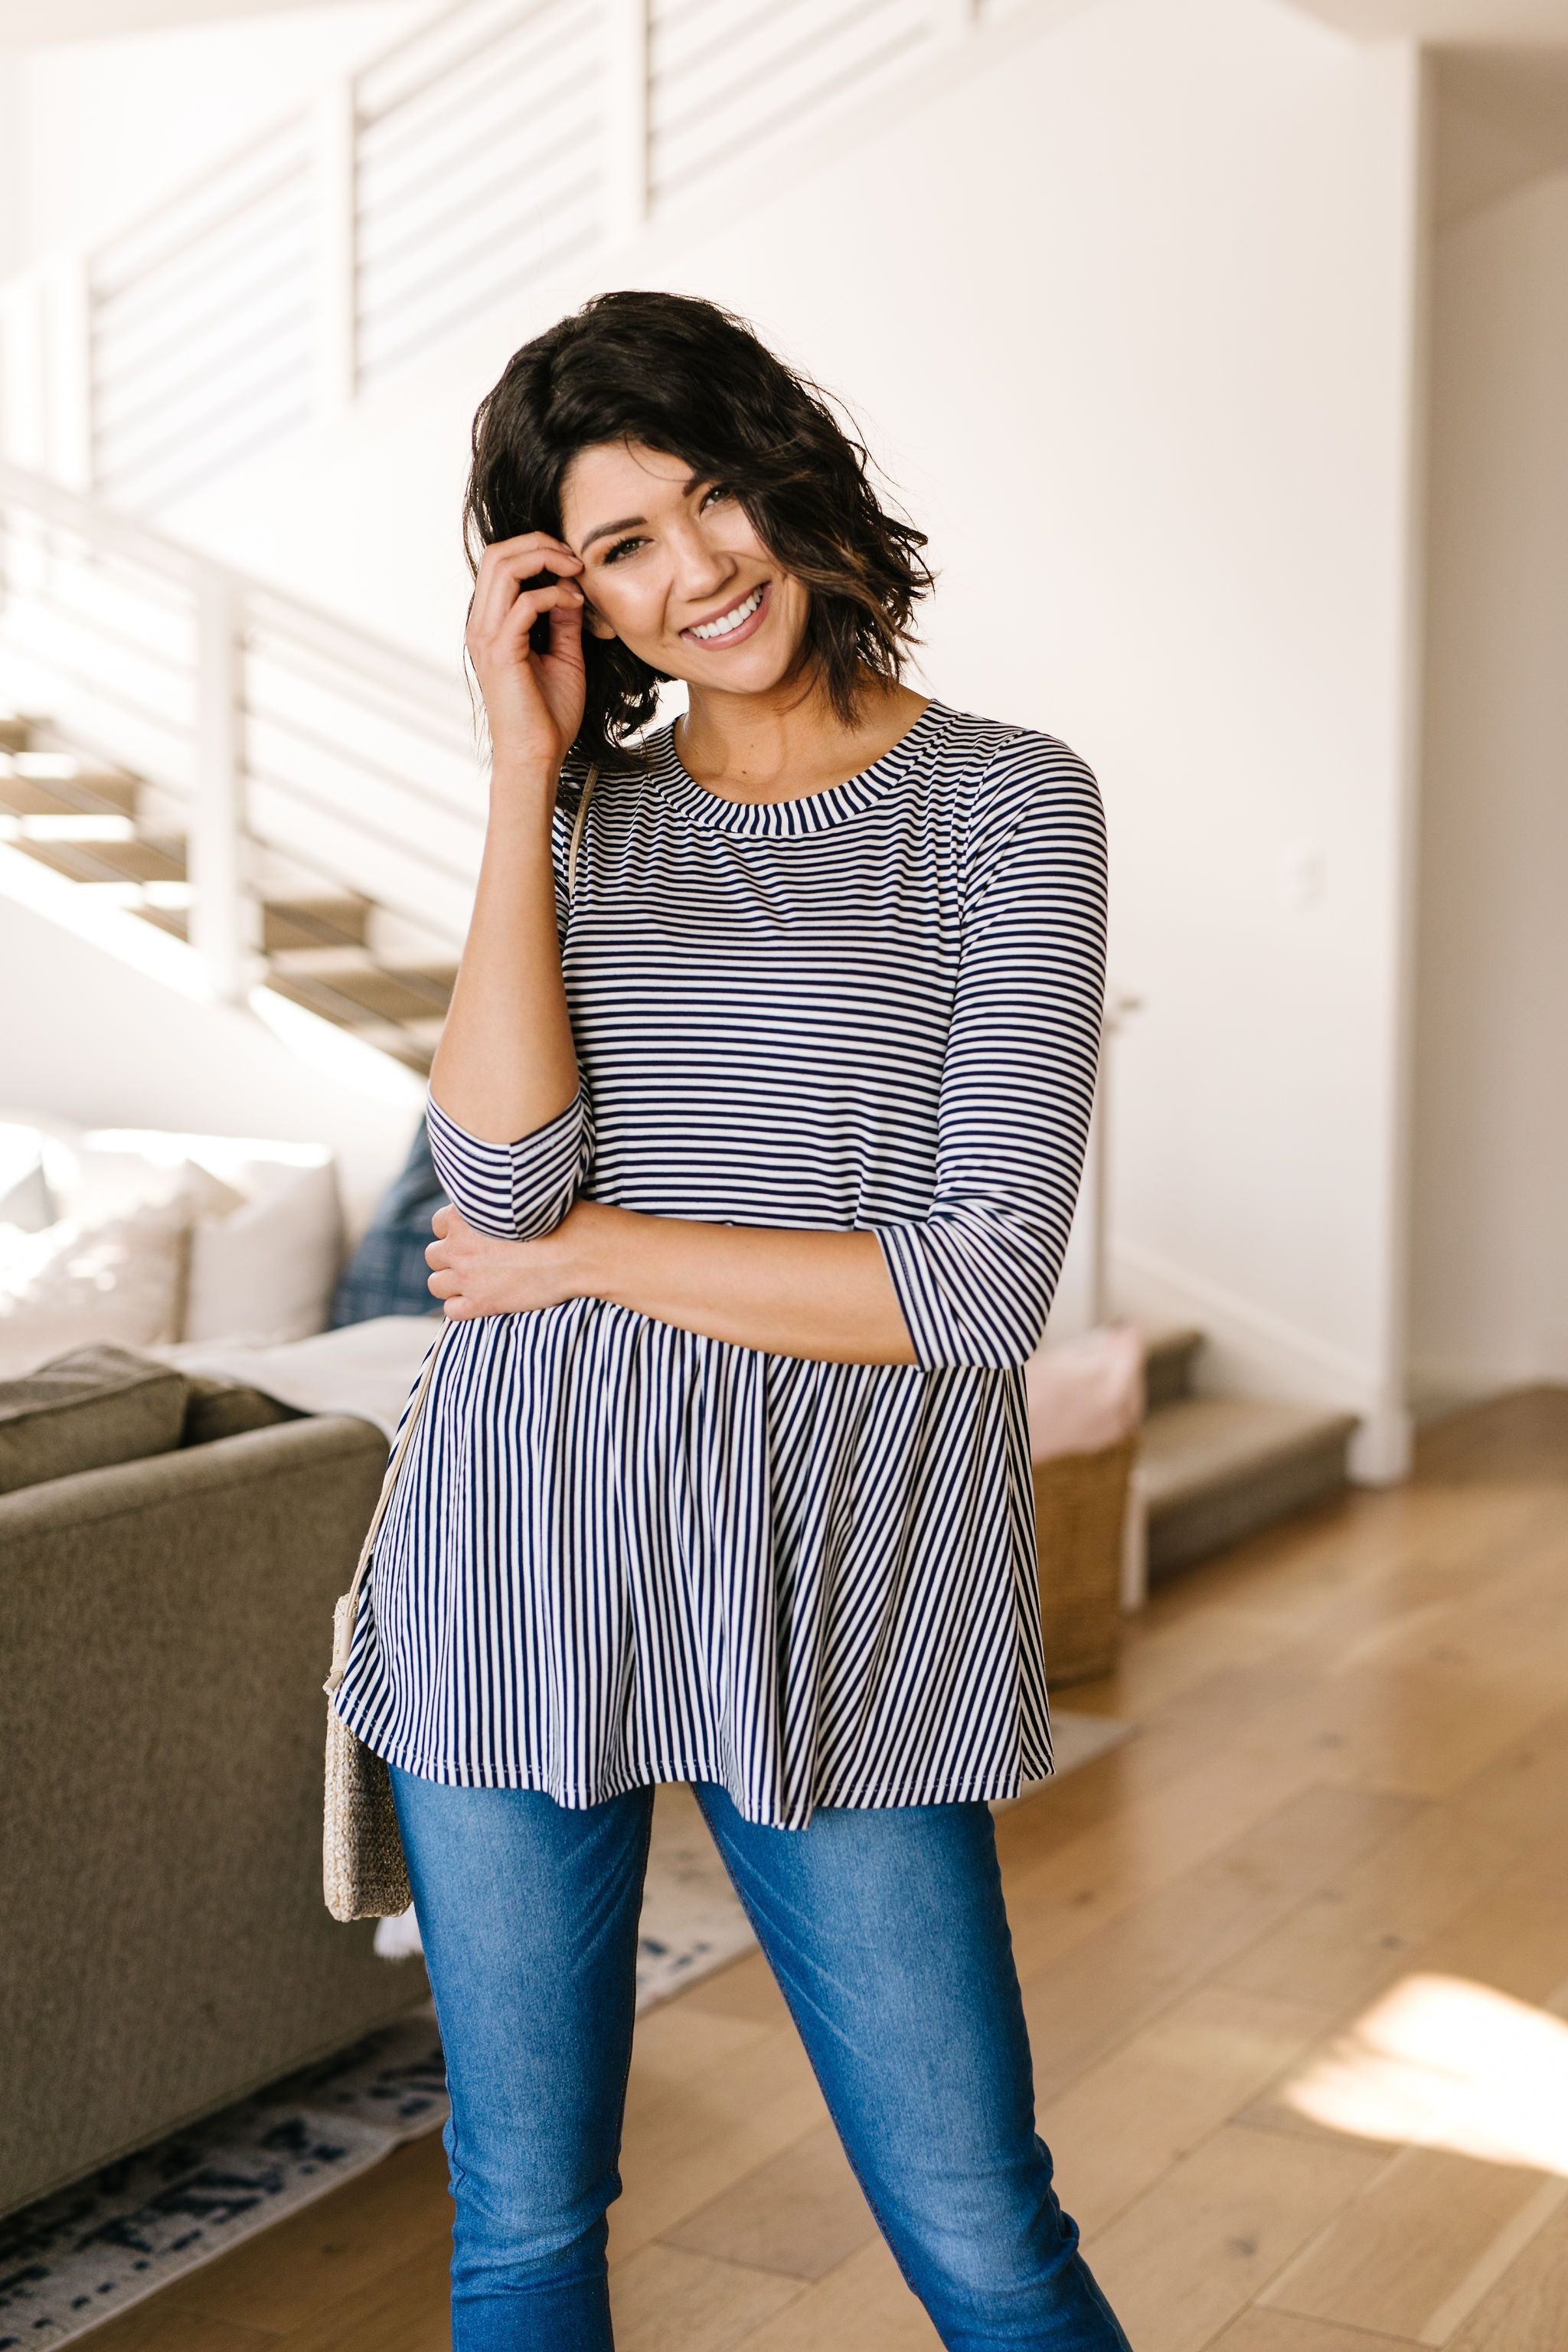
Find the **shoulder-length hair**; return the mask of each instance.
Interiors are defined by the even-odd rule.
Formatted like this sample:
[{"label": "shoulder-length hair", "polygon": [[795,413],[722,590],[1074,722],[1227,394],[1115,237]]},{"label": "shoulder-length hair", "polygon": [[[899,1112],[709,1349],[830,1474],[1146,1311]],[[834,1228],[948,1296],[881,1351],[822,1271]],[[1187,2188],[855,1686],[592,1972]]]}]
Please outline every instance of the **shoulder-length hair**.
[{"label": "shoulder-length hair", "polygon": [[[488,544],[532,530],[562,536],[561,492],[570,462],[584,447],[626,439],[681,458],[701,478],[721,479],[736,496],[772,557],[810,590],[803,666],[819,671],[837,715],[852,726],[871,677],[898,681],[909,649],[921,642],[911,627],[914,604],[935,583],[921,554],[928,534],[884,511],[868,479],[868,450],[831,411],[823,390],[769,352],[745,320],[710,300],[650,289],[604,291],[518,350],[476,413],[463,510],[464,549],[472,576]],[[651,667],[618,638],[599,638],[584,627],[586,706],[574,750],[607,766],[640,763],[641,752],[624,740],[652,719],[667,673]]]}]

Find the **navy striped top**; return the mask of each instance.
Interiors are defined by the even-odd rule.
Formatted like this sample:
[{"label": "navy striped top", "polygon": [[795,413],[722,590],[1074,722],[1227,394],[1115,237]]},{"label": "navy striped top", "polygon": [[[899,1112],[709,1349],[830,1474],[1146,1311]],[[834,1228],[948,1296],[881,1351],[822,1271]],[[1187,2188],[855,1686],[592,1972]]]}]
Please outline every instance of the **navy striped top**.
[{"label": "navy striped top", "polygon": [[710,1339],[597,1299],[446,1324],[426,1402],[380,1533],[337,1709],[369,1748],[413,1773],[448,1784],[536,1788],[575,1808],[649,1781],[716,1780],[753,1822],[802,1827],[816,1805],[898,1805],[1005,1797],[1051,1769],[1022,1364],[1040,1340],[1079,1184],[1097,1065],[1106,948],[1105,829],[1094,776],[1060,740],[931,700],[893,748],[846,782],[795,800],[751,805],[716,796],[687,774],[667,724],[648,734],[649,772],[602,774],[585,814],[574,900],[566,901],[566,850],[585,768],[568,756],[554,818],[559,926],[581,1087],[564,1111],[510,1146],[475,1139],[431,1101],[426,1111],[436,1169],[465,1217],[487,1233],[529,1238],[552,1229],[579,1193],[640,1212],[719,1223],[876,1233],[919,1360],[909,1367],[795,1359]]}]

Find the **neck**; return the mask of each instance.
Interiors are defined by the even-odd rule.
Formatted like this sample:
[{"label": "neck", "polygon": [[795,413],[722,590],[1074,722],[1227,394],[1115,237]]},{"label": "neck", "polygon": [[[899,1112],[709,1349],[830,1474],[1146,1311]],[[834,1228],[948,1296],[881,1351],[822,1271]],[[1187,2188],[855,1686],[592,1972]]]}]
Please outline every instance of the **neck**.
[{"label": "neck", "polygon": [[689,711],[676,722],[672,740],[679,761],[695,782],[728,799],[755,803],[798,798],[857,774],[895,744],[921,715],[928,698],[902,686],[871,677],[865,687],[856,721],[848,726],[837,715],[820,681],[806,685],[786,682],[760,693],[742,695],[692,686]]}]

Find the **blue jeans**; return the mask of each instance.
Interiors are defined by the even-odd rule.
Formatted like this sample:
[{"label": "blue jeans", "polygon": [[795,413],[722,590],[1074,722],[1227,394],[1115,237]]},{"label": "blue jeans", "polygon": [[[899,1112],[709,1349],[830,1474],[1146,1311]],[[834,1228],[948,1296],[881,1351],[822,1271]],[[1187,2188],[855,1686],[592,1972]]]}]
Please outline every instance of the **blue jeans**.
[{"label": "blue jeans", "polygon": [[[950,2352],[1129,2352],[1128,2343],[1080,2253],[1076,2225],[1058,2203],[1049,2153],[1035,2131],[1031,2063],[988,1808],[979,1801],[903,1808],[819,1809],[805,1831],[748,1824],[721,1789],[700,1785],[695,1795],[791,2011],[849,2159],[893,2255]],[[616,2165],[632,2040],[638,1916],[652,1812],[650,1788],[573,1811],[537,1791],[449,1788],[392,1769],[393,1788],[447,2063],[452,2106],[446,2139],[456,2213],[452,2277],[453,2352],[610,2352],[612,2336],[605,2270],[606,2209],[621,2189]]]}]

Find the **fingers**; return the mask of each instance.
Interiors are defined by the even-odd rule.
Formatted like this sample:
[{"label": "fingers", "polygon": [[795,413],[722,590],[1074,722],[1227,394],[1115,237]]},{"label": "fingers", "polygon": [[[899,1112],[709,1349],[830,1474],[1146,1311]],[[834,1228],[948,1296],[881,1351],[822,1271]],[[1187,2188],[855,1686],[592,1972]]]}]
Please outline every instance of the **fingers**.
[{"label": "fingers", "polygon": [[582,572],[583,561],[563,542],[537,532],[495,542],[485,550],[477,572],[468,625],[470,637],[492,635],[505,619],[517,600],[521,580],[546,571],[570,576]]},{"label": "fingers", "polygon": [[552,646],[572,628],[581,628],[584,594],[574,583],[564,582],[549,588],[522,592],[517,598],[493,642],[498,648],[504,645],[514,658],[530,653],[529,635],[534,623],[543,613],[549,612]]}]

